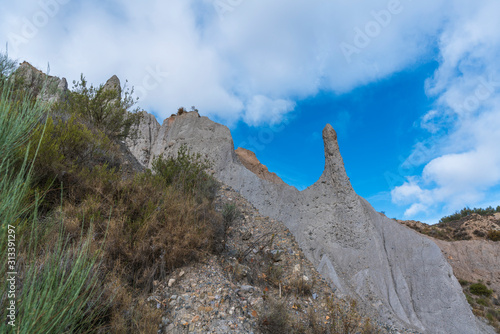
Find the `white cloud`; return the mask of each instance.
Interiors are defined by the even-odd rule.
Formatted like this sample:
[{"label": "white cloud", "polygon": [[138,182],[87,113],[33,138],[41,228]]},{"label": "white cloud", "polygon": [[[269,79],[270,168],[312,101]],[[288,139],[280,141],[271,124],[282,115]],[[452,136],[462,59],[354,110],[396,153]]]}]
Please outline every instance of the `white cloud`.
[{"label": "white cloud", "polygon": [[246,123],[250,125],[261,125],[265,119],[271,125],[280,123],[285,115],[286,114],[295,108],[295,102],[287,100],[277,99],[279,100],[271,100],[265,96],[259,95],[254,97],[247,106],[243,118]]},{"label": "white cloud", "polygon": [[426,211],[428,208],[429,207],[421,203],[414,203],[404,212],[404,216],[407,217],[412,217],[422,212],[426,212]]},{"label": "white cloud", "polygon": [[[101,83],[114,74],[138,87],[142,94],[141,107],[154,111],[161,117],[167,117],[180,106],[189,107],[193,104],[203,113],[229,122],[242,119],[254,124],[272,123],[280,120],[294,109],[279,107],[272,112],[263,113],[256,105],[255,97],[260,96],[273,101],[294,101],[315,95],[320,89],[343,93],[357,86],[382,78],[410,65],[432,51],[433,35],[441,26],[445,12],[442,0],[418,2],[407,0],[370,0],[361,4],[347,1],[327,2],[320,0],[235,1],[219,0],[173,0],[166,2],[151,1],[89,1],[47,0],[37,1],[22,0],[4,5],[0,17],[0,35],[11,41],[11,55],[28,60],[44,70],[50,61],[52,73],[74,81],[82,71],[92,83]],[[36,25],[36,32],[21,43],[12,40],[12,36],[23,36],[27,23]],[[347,61],[340,47],[341,43],[357,45],[359,51]],[[148,75],[151,68],[169,74],[154,84]],[[33,20],[34,14],[51,12],[46,23],[38,25]],[[369,34],[363,45],[356,44],[356,30]],[[224,3],[221,17],[213,5]],[[397,10],[390,17],[384,16],[396,3]],[[144,93],[144,81],[153,88]],[[39,3],[50,3],[49,10]]]},{"label": "white cloud", "polygon": [[426,83],[427,94],[437,99],[436,105],[418,123],[429,131],[430,137],[419,144],[403,165],[410,166],[426,165],[421,175],[415,175],[411,182],[393,190],[396,202],[410,205],[407,215],[418,214],[437,205],[453,206],[483,200],[489,188],[499,184],[499,151],[491,144],[500,142],[500,65],[498,58],[500,51],[500,3],[495,0],[466,1],[424,0],[420,1],[398,0],[336,1],[312,0],[232,0],[113,1],[23,0],[12,2],[4,1],[0,15],[0,35],[10,42],[11,55],[31,62],[43,70],[50,61],[52,74],[75,80],[83,72],[92,83],[102,83],[114,74],[134,85],[141,94],[141,106],[164,119],[179,108],[195,105],[203,114],[231,123],[241,119],[251,125],[273,124],[284,120],[294,109],[296,101],[313,96],[322,90],[340,93],[387,77],[396,72],[422,63],[439,53],[439,68]]},{"label": "white cloud", "polygon": [[[420,125],[433,135],[426,141],[433,143],[425,150],[417,147],[408,160],[418,153],[425,158],[416,164],[425,164],[421,175],[411,177],[411,183],[396,187],[392,193],[393,201],[402,204],[413,204],[404,215],[415,216],[431,207],[443,206],[445,212],[452,212],[465,206],[479,206],[491,200],[487,194],[500,184],[500,151],[497,146],[500,141],[500,65],[497,58],[500,53],[500,24],[495,13],[500,13],[500,2],[486,0],[471,4],[458,2],[450,9],[457,15],[455,21],[450,21],[441,34],[439,45],[441,59],[439,67],[434,76],[427,81],[427,93],[437,98],[436,107],[422,117]],[[426,193],[424,197],[414,195]]]}]

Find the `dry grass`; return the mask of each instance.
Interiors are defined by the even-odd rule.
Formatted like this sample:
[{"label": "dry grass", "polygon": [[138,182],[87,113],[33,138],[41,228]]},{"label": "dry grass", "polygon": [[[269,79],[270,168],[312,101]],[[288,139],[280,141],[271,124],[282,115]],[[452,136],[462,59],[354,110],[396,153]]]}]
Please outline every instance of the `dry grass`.
[{"label": "dry grass", "polygon": [[65,236],[74,244],[80,242],[82,234],[90,228],[94,231],[91,249],[101,249],[100,257],[102,264],[100,270],[102,298],[97,302],[109,305],[102,320],[103,332],[126,333],[151,333],[156,331],[161,320],[161,312],[153,306],[144,303],[145,296],[152,290],[154,280],[163,280],[170,271],[193,261],[200,261],[208,254],[215,252],[222,236],[218,231],[223,224],[221,215],[215,211],[211,201],[207,199],[199,199],[170,187],[162,187],[155,176],[149,173],[139,175],[131,180],[116,178],[116,172],[99,170],[92,173],[98,176],[85,178],[87,189],[94,189],[79,202],[66,197],[62,206],[54,210],[40,223],[39,229],[42,234],[40,244],[52,245],[60,236],[60,226],[57,222],[62,222]]},{"label": "dry grass", "polygon": [[269,298],[266,298],[263,306],[261,310],[261,314],[259,318],[259,327],[263,333],[276,334],[286,334],[291,333],[292,329],[292,325],[290,321],[290,317],[287,310],[287,304],[285,300],[277,300]]},{"label": "dry grass", "polygon": [[287,288],[292,292],[298,295],[302,296],[311,295],[313,287],[314,287],[314,281],[307,278],[302,275],[292,278],[291,280],[288,287]]},{"label": "dry grass", "polygon": [[[143,301],[153,287],[153,281],[164,279],[169,272],[178,267],[194,261],[200,261],[208,254],[216,252],[223,241],[225,224],[222,215],[214,210],[213,195],[207,196],[181,190],[178,184],[167,184],[157,175],[146,172],[129,179],[124,178],[119,170],[106,164],[96,164],[92,166],[77,166],[64,175],[64,180],[69,180],[62,189],[57,189],[58,172],[46,165],[49,161],[44,159],[35,170],[48,179],[56,176],[56,182],[51,185],[44,205],[43,216],[37,229],[45,252],[50,252],[50,248],[61,236],[61,222],[63,227],[63,236],[76,246],[87,231],[94,231],[90,250],[101,250],[100,257],[102,264],[99,269],[101,299],[94,301],[101,304],[107,310],[100,321],[101,332],[127,333],[155,333],[161,320],[161,311]],[[65,166],[73,164],[69,160]],[[37,182],[36,187],[42,186]]]}]

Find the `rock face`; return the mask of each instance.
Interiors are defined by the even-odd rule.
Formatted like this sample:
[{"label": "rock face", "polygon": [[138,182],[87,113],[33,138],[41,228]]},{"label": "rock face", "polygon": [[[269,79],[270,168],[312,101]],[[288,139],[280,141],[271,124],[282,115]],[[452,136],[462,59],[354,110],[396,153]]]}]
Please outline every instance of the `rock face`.
[{"label": "rock face", "polygon": [[441,240],[434,240],[441,249],[448,261],[452,265],[455,276],[471,282],[475,282],[482,280],[485,282],[490,282],[490,287],[499,294],[500,290],[500,244],[497,242],[481,240],[473,240],[449,242]]},{"label": "rock face", "polygon": [[113,90],[117,92],[118,94],[116,95],[120,96],[121,94],[121,84],[119,78],[115,75],[113,75],[110,79],[109,78],[105,84],[104,83],[103,90],[105,91],[109,90]]},{"label": "rock face", "polygon": [[240,161],[244,166],[255,174],[260,178],[276,184],[285,184],[277,174],[268,171],[268,168],[264,165],[260,163],[255,154],[255,153],[246,149],[240,147],[235,151]]},{"label": "rock face", "polygon": [[15,72],[14,77],[25,87],[39,100],[50,103],[64,101],[68,92],[68,85],[66,79],[47,75],[37,69],[27,62],[22,62]]},{"label": "rock face", "polygon": [[127,143],[133,154],[146,166],[150,166],[154,155],[175,155],[181,145],[186,144],[192,152],[201,153],[213,162],[215,175],[219,180],[237,190],[264,215],[283,222],[291,231],[305,254],[338,293],[354,297],[378,313],[382,320],[396,325],[414,328],[426,333],[482,333],[463,294],[462,289],[436,243],[412,230],[377,213],[368,202],[355,193],[345,171],[335,132],[329,124],[323,131],[325,151],[325,169],[319,180],[307,189],[300,191],[283,183],[273,183],[258,177],[244,166],[237,157],[229,129],[193,112],[167,118],[161,127],[152,117],[144,117],[138,130],[140,141]]}]

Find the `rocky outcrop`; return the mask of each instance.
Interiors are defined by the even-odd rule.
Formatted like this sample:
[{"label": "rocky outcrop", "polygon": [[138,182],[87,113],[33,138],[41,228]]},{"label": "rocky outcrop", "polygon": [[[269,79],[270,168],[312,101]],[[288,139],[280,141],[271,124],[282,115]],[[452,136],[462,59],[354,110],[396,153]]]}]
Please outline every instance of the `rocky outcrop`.
[{"label": "rocky outcrop", "polygon": [[109,78],[105,84],[104,83],[103,90],[106,91],[116,91],[118,96],[122,95],[121,94],[121,84],[119,78],[115,75],[113,75],[110,79]]},{"label": "rocky outcrop", "polygon": [[460,279],[471,282],[475,282],[482,281],[488,284],[497,296],[500,292],[500,242],[488,240],[489,232],[500,230],[500,213],[483,216],[473,213],[468,216],[453,221],[430,225],[417,221],[404,221],[398,220],[399,224],[404,224],[420,233],[430,237],[440,248],[453,269],[455,276]]},{"label": "rocky outcrop", "polygon": [[498,297],[500,293],[500,244],[497,242],[481,240],[471,240],[450,242],[439,240],[434,240],[438,245],[451,265],[455,275],[461,279],[471,282],[477,282],[479,281],[488,282],[488,284]]},{"label": "rocky outcrop", "polygon": [[240,147],[235,151],[240,161],[244,166],[255,174],[260,178],[267,181],[277,184],[285,184],[278,175],[274,173],[270,172],[266,166],[260,163],[255,154],[255,153],[249,150]]},{"label": "rocky outcrop", "polygon": [[133,138],[127,138],[126,142],[132,154],[146,167],[150,167],[150,162],[152,162],[152,157],[151,153],[153,148],[153,145],[158,135],[161,126],[157,121],[154,115],[150,114],[146,112],[141,112],[141,121],[137,129],[137,135]]},{"label": "rocky outcrop", "polygon": [[14,75],[15,80],[27,90],[38,100],[51,103],[56,102],[64,101],[68,93],[68,85],[66,79],[48,75],[39,70],[27,62],[22,62],[15,72]]},{"label": "rocky outcrop", "polygon": [[[236,189],[264,215],[283,222],[293,234],[307,257],[337,292],[358,299],[385,321],[396,325],[414,328],[426,333],[483,333],[475,319],[450,266],[434,241],[377,213],[368,202],[355,193],[346,174],[337,141],[336,133],[329,124],[323,131],[325,150],[325,170],[317,182],[302,192],[288,185],[273,183],[258,177],[241,163],[236,154],[229,129],[193,112],[178,116],[173,116],[165,120],[160,128],[151,118],[145,117],[138,128],[142,142],[129,142],[130,149],[145,166],[150,166],[153,156],[161,154],[174,155],[184,143],[191,151],[204,155],[213,162],[215,176],[224,183]],[[147,156],[140,154],[149,148]]]},{"label": "rocky outcrop", "polygon": [[399,223],[407,226],[415,230],[420,233],[430,236],[434,238],[447,241],[468,240],[489,240],[489,233],[493,231],[500,231],[500,213],[497,213],[489,215],[480,215],[476,213],[471,214],[451,222],[442,222],[434,225],[430,225],[417,221],[412,221],[398,220]]}]

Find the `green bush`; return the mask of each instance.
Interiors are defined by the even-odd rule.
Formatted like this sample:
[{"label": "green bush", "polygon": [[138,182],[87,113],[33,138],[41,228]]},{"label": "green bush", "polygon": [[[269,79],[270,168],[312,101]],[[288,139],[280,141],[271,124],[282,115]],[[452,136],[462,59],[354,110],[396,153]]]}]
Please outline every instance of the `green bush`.
[{"label": "green bush", "polygon": [[14,60],[10,59],[7,53],[4,53],[0,52],[0,87],[3,86],[2,82],[5,82],[7,79],[13,73],[16,68],[16,63]]},{"label": "green bush", "polygon": [[500,230],[490,230],[487,235],[489,240],[496,241],[500,241]]},{"label": "green bush", "polygon": [[171,185],[179,190],[197,196],[199,199],[206,198],[212,201],[215,195],[218,183],[212,176],[208,174],[207,170],[211,168],[210,162],[206,159],[202,159],[200,154],[193,154],[189,152],[187,146],[182,145],[177,153],[177,157],[164,158],[163,156],[155,157],[152,164],[152,168],[155,174],[163,181],[166,186]]},{"label": "green bush", "polygon": [[[0,53],[1,78],[0,97],[0,253],[4,255],[7,242],[7,228],[8,224],[16,226],[20,219],[31,210],[32,206],[27,200],[30,189],[31,171],[31,163],[27,152],[36,152],[36,144],[31,146],[26,144],[32,131],[46,110],[43,105],[33,103],[28,95],[21,99],[13,99],[13,84],[6,76],[10,74],[12,63],[6,55]],[[4,272],[6,266],[1,266],[0,274]],[[0,293],[4,291],[5,285],[1,285]],[[24,154],[19,153],[25,146]]]},{"label": "green bush", "polygon": [[479,298],[476,300],[477,304],[484,306],[487,306],[485,307],[489,306],[489,301],[487,299],[483,298]]},{"label": "green bush", "polygon": [[464,286],[468,285],[470,282],[466,280],[460,279],[458,280],[461,285]]},{"label": "green bush", "polygon": [[472,306],[473,306],[475,302],[473,297],[469,296],[471,295],[466,294],[465,297],[466,295],[466,299],[468,303]]},{"label": "green bush", "polygon": [[[12,331],[18,333],[52,333],[85,331],[97,317],[101,309],[98,305],[92,303],[99,299],[95,289],[96,276],[92,274],[96,268],[96,257],[91,256],[89,249],[91,233],[73,248],[69,247],[67,243],[57,242],[55,247],[40,243],[34,232],[39,221],[36,214],[37,201],[31,202],[28,197],[32,174],[32,162],[29,158],[35,158],[38,142],[33,142],[24,149],[24,154],[19,153],[42,116],[45,112],[44,106],[32,102],[28,94],[22,99],[12,99],[13,84],[1,76],[0,100],[0,254],[7,254],[7,247],[15,247],[16,263],[8,271],[17,271],[16,280],[16,296],[8,297],[7,284],[0,284],[0,315],[3,320],[0,324],[0,332],[5,333]],[[8,324],[7,305],[15,301],[17,313],[14,327]],[[0,276],[7,278],[7,265],[0,267]],[[33,223],[30,230],[27,223],[30,216]],[[15,231],[15,241],[7,237]],[[0,53],[0,62],[5,62],[5,58]]]},{"label": "green bush", "polygon": [[[61,118],[54,119],[50,117],[32,133],[32,140],[40,143],[38,158],[34,161],[33,179],[34,183],[32,187],[48,193],[43,203],[43,207],[52,206],[59,202],[59,189],[62,182],[65,188],[64,196],[80,199],[87,190],[86,186],[90,180],[88,176],[96,166],[117,167],[116,156],[117,149],[110,139],[100,130],[85,125],[75,114],[65,121]],[[34,152],[30,151],[28,155],[31,161],[34,157]]]},{"label": "green bush", "polygon": [[222,213],[224,219],[227,224],[232,223],[240,214],[240,212],[237,206],[233,203],[229,204],[225,204],[223,208]]},{"label": "green bush", "polygon": [[90,88],[85,78],[82,73],[80,81],[74,81],[73,91],[69,95],[67,101],[62,103],[57,104],[54,108],[61,112],[67,112],[81,116],[112,138],[122,139],[134,136],[133,128],[140,120],[141,115],[137,108],[133,109],[135,102],[132,96],[133,90],[126,90],[122,98],[121,89],[106,89],[102,84],[97,87],[90,85]]},{"label": "green bush", "polygon": [[475,284],[471,284],[469,289],[471,293],[475,294],[476,295],[482,295],[487,297],[491,296],[492,292],[492,290],[488,289],[484,284],[480,283],[473,283]]},{"label": "green bush", "polygon": [[[21,302],[18,306],[19,333],[71,333],[87,331],[93,329],[108,306],[106,302],[100,302],[100,298],[98,270],[100,265],[96,254],[91,252],[92,229],[73,247],[60,235],[54,248],[44,255],[43,266],[38,265],[37,261],[30,262],[25,270],[25,278],[20,295]],[[35,238],[29,241],[29,254],[41,256],[39,241]]]}]

